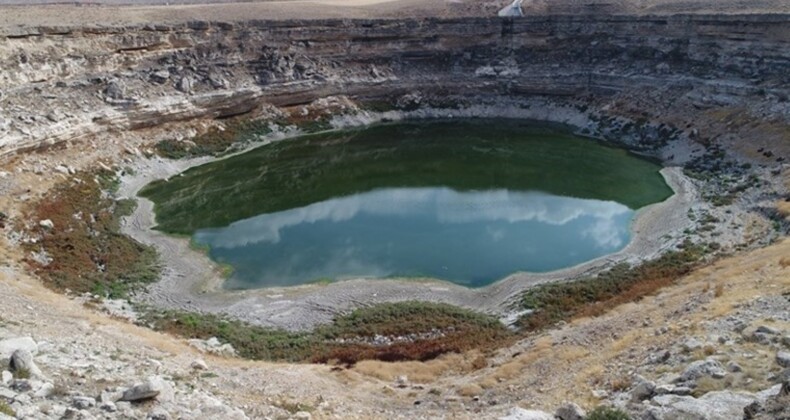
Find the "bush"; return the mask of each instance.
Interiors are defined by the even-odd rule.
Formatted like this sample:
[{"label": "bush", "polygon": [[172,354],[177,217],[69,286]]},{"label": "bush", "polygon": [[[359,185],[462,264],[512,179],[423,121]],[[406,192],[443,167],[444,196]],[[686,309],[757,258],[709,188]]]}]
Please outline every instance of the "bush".
[{"label": "bush", "polygon": [[48,287],[61,291],[67,289],[79,293],[89,292],[113,298],[123,298],[133,289],[156,280],[159,274],[158,258],[155,250],[136,241],[120,232],[121,218],[133,212],[135,202],[131,200],[114,200],[110,192],[118,186],[117,177],[110,171],[80,172],[71,180],[56,185],[45,198],[35,204],[27,218],[36,221],[48,219],[54,223],[54,229],[48,229],[35,225],[30,232],[32,236],[40,236],[41,240],[36,243],[25,244],[27,252],[45,253],[52,261],[46,264],[33,260],[27,261]]},{"label": "bush", "polygon": [[4,414],[4,415],[12,417],[16,417],[16,413],[15,412],[6,402],[2,401],[0,401],[0,414]]},{"label": "bush", "polygon": [[671,251],[654,260],[648,261],[638,266],[632,267],[627,264],[619,264],[595,277],[586,277],[573,282],[545,284],[530,289],[522,295],[521,307],[533,311],[519,318],[518,325],[528,331],[539,330],[555,324],[560,321],[578,317],[597,316],[620,304],[637,300],[673,282],[690,271],[698,265],[708,250],[705,246],[686,242],[676,251]]},{"label": "bush", "polygon": [[[258,326],[216,315],[174,311],[148,312],[144,320],[156,329],[191,338],[207,339],[213,337],[232,345],[240,356],[253,359],[297,362],[302,361],[322,363],[334,362],[348,364],[370,359],[389,361],[414,360],[430,360],[442,354],[477,349],[491,349],[510,342],[515,336],[495,318],[446,304],[411,301],[406,302],[381,304],[355,310],[349,314],[337,317],[331,324],[319,326],[311,332],[294,332]],[[377,336],[392,338],[391,342],[384,344],[374,344],[372,338]]]},{"label": "bush", "polygon": [[605,406],[598,406],[588,414],[585,420],[630,420],[630,416],[622,410],[613,407]]}]

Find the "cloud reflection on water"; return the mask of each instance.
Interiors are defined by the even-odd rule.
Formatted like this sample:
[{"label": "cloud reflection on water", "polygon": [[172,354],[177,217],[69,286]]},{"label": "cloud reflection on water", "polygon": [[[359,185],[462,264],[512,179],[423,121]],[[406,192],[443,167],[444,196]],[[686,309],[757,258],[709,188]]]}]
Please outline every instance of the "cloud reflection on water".
[{"label": "cloud reflection on water", "polygon": [[[225,228],[201,230],[194,235],[197,240],[215,247],[230,249],[260,243],[278,243],[285,228],[303,224],[327,221],[336,222],[348,221],[360,214],[400,217],[423,214],[435,214],[436,221],[443,224],[454,224],[496,222],[518,223],[523,222],[538,222],[550,225],[560,226],[584,217],[593,219],[580,233],[582,237],[592,239],[600,248],[613,249],[621,247],[628,227],[618,222],[618,218],[633,211],[624,205],[615,202],[557,196],[539,192],[524,192],[497,190],[459,192],[448,188],[394,188],[374,191],[336,198],[299,208],[268,214],[264,214],[236,222]],[[488,230],[494,241],[503,235],[501,231]]]}]

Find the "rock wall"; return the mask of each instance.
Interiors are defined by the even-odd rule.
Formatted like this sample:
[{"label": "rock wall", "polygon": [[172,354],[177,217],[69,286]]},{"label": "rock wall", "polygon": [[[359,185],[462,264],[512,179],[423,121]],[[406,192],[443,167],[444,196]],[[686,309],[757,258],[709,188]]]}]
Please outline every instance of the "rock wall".
[{"label": "rock wall", "polygon": [[5,30],[0,43],[0,154],[80,138],[114,129],[127,130],[204,117],[215,118],[247,113],[263,103],[284,106],[303,104],[324,96],[343,94],[361,101],[384,101],[418,107],[421,103],[403,104],[403,97],[426,96],[440,106],[455,107],[474,102],[478,96],[520,98],[546,97],[581,108],[614,109],[633,118],[667,119],[684,129],[695,123],[695,112],[713,107],[743,107],[786,124],[790,119],[790,15],[748,15],[744,16],[684,16],[650,17],[606,16],[384,20],[250,21],[245,23],[193,22],[182,25],[151,25],[139,27],[45,27]]}]

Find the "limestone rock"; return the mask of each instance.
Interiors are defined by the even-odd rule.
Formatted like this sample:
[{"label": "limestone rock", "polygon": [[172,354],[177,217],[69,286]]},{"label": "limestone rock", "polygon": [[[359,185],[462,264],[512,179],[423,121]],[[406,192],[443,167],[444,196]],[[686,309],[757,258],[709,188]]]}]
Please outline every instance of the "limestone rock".
[{"label": "limestone rock", "polygon": [[663,395],[655,397],[651,402],[654,406],[649,411],[651,418],[658,420],[674,420],[678,419],[699,420],[726,420],[739,419],[743,417],[744,408],[756,400],[755,395],[748,393],[741,393],[730,391],[719,391],[708,393],[699,398],[689,396]]},{"label": "limestone rock", "polygon": [[221,76],[215,73],[210,73],[208,76],[208,81],[214,89],[227,88],[229,84],[228,81]]},{"label": "limestone rock", "polygon": [[521,408],[516,407],[516,408],[511,409],[507,416],[501,417],[500,416],[500,420],[555,420],[553,415],[550,414],[543,411],[535,410],[529,410]]},{"label": "limestone rock", "polygon": [[54,227],[54,223],[49,219],[46,219],[39,221],[39,226],[46,229],[53,229]]},{"label": "limestone rock", "polygon": [[179,79],[175,86],[177,90],[184,93],[188,93],[192,92],[193,88],[193,83],[192,78],[188,76],[184,76]]},{"label": "limestone rock", "polygon": [[653,382],[642,380],[632,389],[631,394],[631,400],[636,402],[645,400],[653,396],[655,393],[656,386]]},{"label": "limestone rock", "polygon": [[82,396],[77,396],[72,399],[72,405],[73,407],[81,410],[88,409],[95,406],[96,402],[94,398]]},{"label": "limestone rock", "polygon": [[156,83],[163,84],[167,82],[170,78],[170,74],[169,71],[165,70],[160,70],[152,73],[150,77],[152,81]]},{"label": "limestone rock", "polygon": [[107,97],[115,100],[119,100],[123,99],[125,95],[123,86],[117,81],[114,80],[109,82],[103,93]]},{"label": "limestone rock", "polygon": [[772,335],[777,335],[781,333],[782,332],[778,329],[773,327],[762,325],[756,329],[757,334],[758,333],[762,333]]},{"label": "limestone rock", "polygon": [[34,376],[40,376],[41,374],[40,370],[34,362],[31,352],[26,349],[19,349],[13,353],[9,361],[9,365],[11,372],[17,373],[22,372],[26,372]]},{"label": "limestone rock", "polygon": [[146,419],[149,420],[170,420],[171,417],[167,411],[160,407],[156,408],[155,408],[147,415]]},{"label": "limestone rock", "polygon": [[703,347],[703,343],[698,340],[695,338],[691,338],[687,340],[682,344],[682,349],[683,347],[684,351],[689,352],[697,350]]},{"label": "limestone rock", "polygon": [[583,409],[576,404],[571,402],[566,402],[557,409],[554,415],[561,420],[584,420],[587,414]]},{"label": "limestone rock", "polygon": [[201,359],[195,359],[190,365],[191,368],[195,370],[206,370],[209,368],[208,367],[205,361]]}]

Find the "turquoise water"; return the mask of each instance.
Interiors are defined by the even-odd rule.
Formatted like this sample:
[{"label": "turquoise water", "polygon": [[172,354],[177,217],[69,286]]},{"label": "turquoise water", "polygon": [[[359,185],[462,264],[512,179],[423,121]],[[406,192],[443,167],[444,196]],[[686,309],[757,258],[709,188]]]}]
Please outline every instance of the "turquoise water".
[{"label": "turquoise water", "polygon": [[235,271],[226,284],[227,288],[242,289],[269,286],[290,286],[322,280],[362,277],[427,277],[445,279],[470,287],[483,286],[517,271],[545,272],[573,265],[620,250],[629,240],[629,227],[634,211],[616,202],[564,197],[536,192],[518,192],[503,190],[459,192],[446,188],[389,188],[333,199],[290,210],[262,215],[236,222],[225,228],[200,230],[193,235],[197,243],[209,245],[211,259],[231,265]]}]

